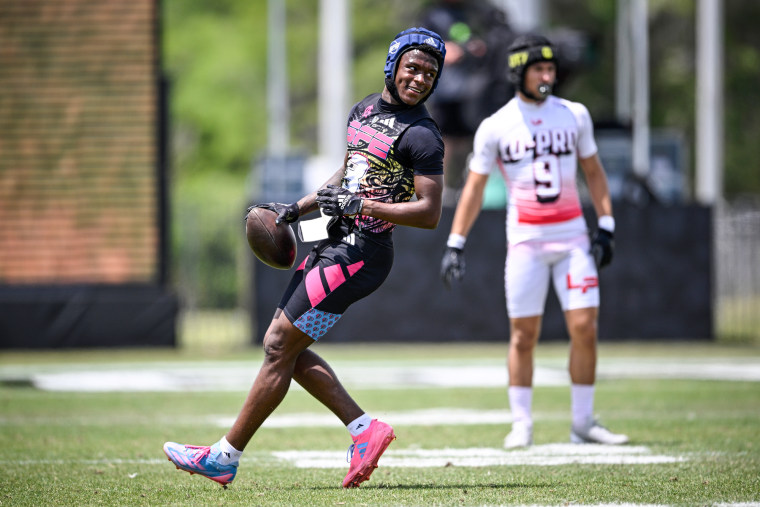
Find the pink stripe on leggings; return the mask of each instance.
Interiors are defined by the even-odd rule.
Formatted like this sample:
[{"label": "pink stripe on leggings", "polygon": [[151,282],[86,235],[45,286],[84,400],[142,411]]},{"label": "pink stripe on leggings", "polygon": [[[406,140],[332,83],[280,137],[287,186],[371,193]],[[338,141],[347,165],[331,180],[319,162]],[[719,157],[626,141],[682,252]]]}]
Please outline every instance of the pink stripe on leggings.
[{"label": "pink stripe on leggings", "polygon": [[[319,273],[321,268],[317,267],[306,274],[305,281],[305,285],[312,307],[316,307],[327,295]],[[341,265],[336,264],[323,269],[322,272],[324,273],[327,284],[331,292],[337,289],[346,279],[342,270]],[[360,261],[346,267],[351,277],[363,266],[364,262]]]},{"label": "pink stripe on leggings", "polygon": [[326,297],[326,293],[321,280],[319,267],[317,267],[307,273],[304,281],[307,293],[309,297],[312,307],[314,307]]}]

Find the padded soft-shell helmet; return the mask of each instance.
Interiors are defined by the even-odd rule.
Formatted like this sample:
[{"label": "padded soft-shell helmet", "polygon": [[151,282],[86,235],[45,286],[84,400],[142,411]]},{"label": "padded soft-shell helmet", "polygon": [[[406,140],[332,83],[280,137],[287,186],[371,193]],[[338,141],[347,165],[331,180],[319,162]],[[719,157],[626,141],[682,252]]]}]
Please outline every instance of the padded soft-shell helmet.
[{"label": "padded soft-shell helmet", "polygon": [[398,96],[394,81],[400,57],[406,52],[415,48],[419,48],[425,52],[426,46],[429,53],[437,59],[439,68],[438,72],[430,91],[423,101],[427,99],[433,92],[437,85],[443,71],[444,61],[446,52],[444,40],[435,32],[421,27],[412,27],[397,34],[394,38],[389,47],[384,69],[386,86],[397,101],[402,102]]},{"label": "padded soft-shell helmet", "polygon": [[[524,77],[527,68],[534,63],[542,61],[549,61],[557,64],[556,51],[549,40],[543,36],[532,34],[518,36],[509,47],[508,52],[509,81],[524,94],[534,99],[539,100],[539,98],[534,96],[525,89]],[[551,94],[551,86],[548,91],[545,95]]]}]

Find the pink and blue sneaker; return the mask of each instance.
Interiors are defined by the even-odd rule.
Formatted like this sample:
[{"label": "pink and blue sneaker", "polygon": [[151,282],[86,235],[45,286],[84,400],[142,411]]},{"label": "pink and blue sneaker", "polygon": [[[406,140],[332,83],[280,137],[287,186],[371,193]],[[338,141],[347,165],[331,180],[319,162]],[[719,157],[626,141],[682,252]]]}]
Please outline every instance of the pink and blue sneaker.
[{"label": "pink and blue sneaker", "polygon": [[233,481],[237,471],[238,463],[223,465],[218,463],[217,459],[221,453],[218,443],[211,446],[195,446],[180,444],[173,442],[165,442],[163,449],[169,460],[173,462],[177,468],[188,472],[191,474],[199,474],[220,484],[226,489],[227,485]]},{"label": "pink and blue sneaker", "polygon": [[354,443],[349,447],[350,463],[349,471],[343,481],[343,488],[359,487],[360,483],[369,479],[371,474],[378,465],[378,460],[392,441],[396,438],[392,427],[375,419],[371,423],[369,428],[356,437],[352,437]]}]

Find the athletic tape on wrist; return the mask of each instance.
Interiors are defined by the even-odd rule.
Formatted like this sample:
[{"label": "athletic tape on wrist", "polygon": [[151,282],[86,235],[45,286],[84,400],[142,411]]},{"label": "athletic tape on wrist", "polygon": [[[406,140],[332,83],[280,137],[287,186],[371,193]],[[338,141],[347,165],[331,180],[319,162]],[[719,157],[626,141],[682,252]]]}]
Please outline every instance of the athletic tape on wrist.
[{"label": "athletic tape on wrist", "polygon": [[466,241],[466,237],[459,234],[451,233],[448,238],[447,242],[447,246],[453,248],[463,249],[465,245]]},{"label": "athletic tape on wrist", "polygon": [[600,229],[604,229],[614,234],[615,228],[615,221],[613,217],[608,215],[605,215],[598,218],[598,226]]}]

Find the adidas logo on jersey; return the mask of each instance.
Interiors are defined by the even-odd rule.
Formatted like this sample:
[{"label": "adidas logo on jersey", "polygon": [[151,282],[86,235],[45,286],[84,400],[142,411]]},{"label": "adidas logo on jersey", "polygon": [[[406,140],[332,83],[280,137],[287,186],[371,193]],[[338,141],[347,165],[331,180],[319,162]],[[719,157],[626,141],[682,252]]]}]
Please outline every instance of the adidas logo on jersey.
[{"label": "adidas logo on jersey", "polygon": [[372,119],[371,123],[373,124],[380,123],[386,126],[390,129],[393,129],[394,127],[395,122],[395,118],[391,117],[382,119],[378,117],[376,117]]}]

